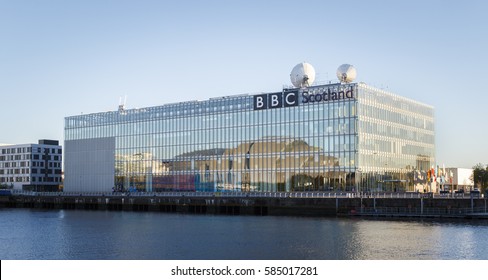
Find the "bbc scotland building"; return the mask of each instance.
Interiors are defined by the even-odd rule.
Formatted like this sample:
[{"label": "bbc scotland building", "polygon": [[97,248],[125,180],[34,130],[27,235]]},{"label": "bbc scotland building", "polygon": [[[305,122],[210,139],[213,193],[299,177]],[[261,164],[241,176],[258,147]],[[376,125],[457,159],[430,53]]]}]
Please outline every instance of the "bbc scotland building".
[{"label": "bbc scotland building", "polygon": [[284,89],[278,92],[254,95],[239,95],[136,109],[126,109],[122,106],[116,111],[65,117],[65,177],[64,190],[68,192],[101,192],[124,191],[162,192],[174,191],[219,192],[229,191],[244,192],[353,191],[357,192],[392,191],[414,191],[414,173],[428,171],[435,161],[434,107],[361,83],[335,83]]}]

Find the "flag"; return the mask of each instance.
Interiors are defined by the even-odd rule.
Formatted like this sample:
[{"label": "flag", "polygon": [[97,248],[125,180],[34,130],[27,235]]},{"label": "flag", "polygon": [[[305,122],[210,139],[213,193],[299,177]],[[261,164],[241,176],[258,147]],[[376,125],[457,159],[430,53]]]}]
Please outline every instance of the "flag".
[{"label": "flag", "polygon": [[431,168],[431,175],[432,181],[430,182],[434,182],[436,179],[435,170],[433,165]]}]

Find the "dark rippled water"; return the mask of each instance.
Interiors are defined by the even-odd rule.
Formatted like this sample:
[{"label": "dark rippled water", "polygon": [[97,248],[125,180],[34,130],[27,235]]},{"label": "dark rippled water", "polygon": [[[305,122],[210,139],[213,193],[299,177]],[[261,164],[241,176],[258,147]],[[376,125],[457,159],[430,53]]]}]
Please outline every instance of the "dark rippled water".
[{"label": "dark rippled water", "polygon": [[422,220],[397,221],[327,218],[231,216],[197,215],[180,214],[59,210],[44,211],[24,209],[0,209],[0,259],[197,259],[336,259],[340,260],[369,259],[488,259],[488,221],[469,221],[463,220],[449,221]]}]

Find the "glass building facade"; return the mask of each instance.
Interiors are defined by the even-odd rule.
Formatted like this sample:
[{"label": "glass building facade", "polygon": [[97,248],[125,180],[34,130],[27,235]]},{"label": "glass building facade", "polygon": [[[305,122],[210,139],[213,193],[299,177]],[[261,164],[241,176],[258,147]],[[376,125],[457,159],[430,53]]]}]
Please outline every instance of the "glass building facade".
[{"label": "glass building facade", "polygon": [[175,191],[233,191],[250,192],[339,191],[410,191],[413,186],[416,172],[427,171],[434,162],[435,151],[434,114],[432,107],[360,83],[319,85],[301,89],[287,89],[274,93],[230,96],[201,101],[192,101],[147,108],[126,110],[122,107],[117,111],[67,117],[65,123],[65,191],[143,191],[152,192]]}]

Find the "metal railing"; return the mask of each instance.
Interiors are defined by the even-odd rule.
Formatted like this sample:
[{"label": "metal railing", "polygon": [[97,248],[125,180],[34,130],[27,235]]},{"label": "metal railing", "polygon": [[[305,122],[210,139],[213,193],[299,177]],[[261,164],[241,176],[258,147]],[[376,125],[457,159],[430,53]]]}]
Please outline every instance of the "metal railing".
[{"label": "metal railing", "polygon": [[[386,192],[382,193],[333,192],[323,192],[319,191],[315,192],[241,192],[237,191],[233,192],[40,192],[16,190],[12,190],[12,195],[35,196],[60,196],[65,197],[80,196],[93,197],[97,196],[110,197],[121,197],[125,196],[138,197],[231,197],[276,198],[370,198],[413,199],[424,198],[457,199],[469,199],[473,196],[469,194],[451,194],[447,195],[443,194],[423,193],[390,193]],[[473,198],[485,198],[482,194],[480,195],[474,195]]]}]

